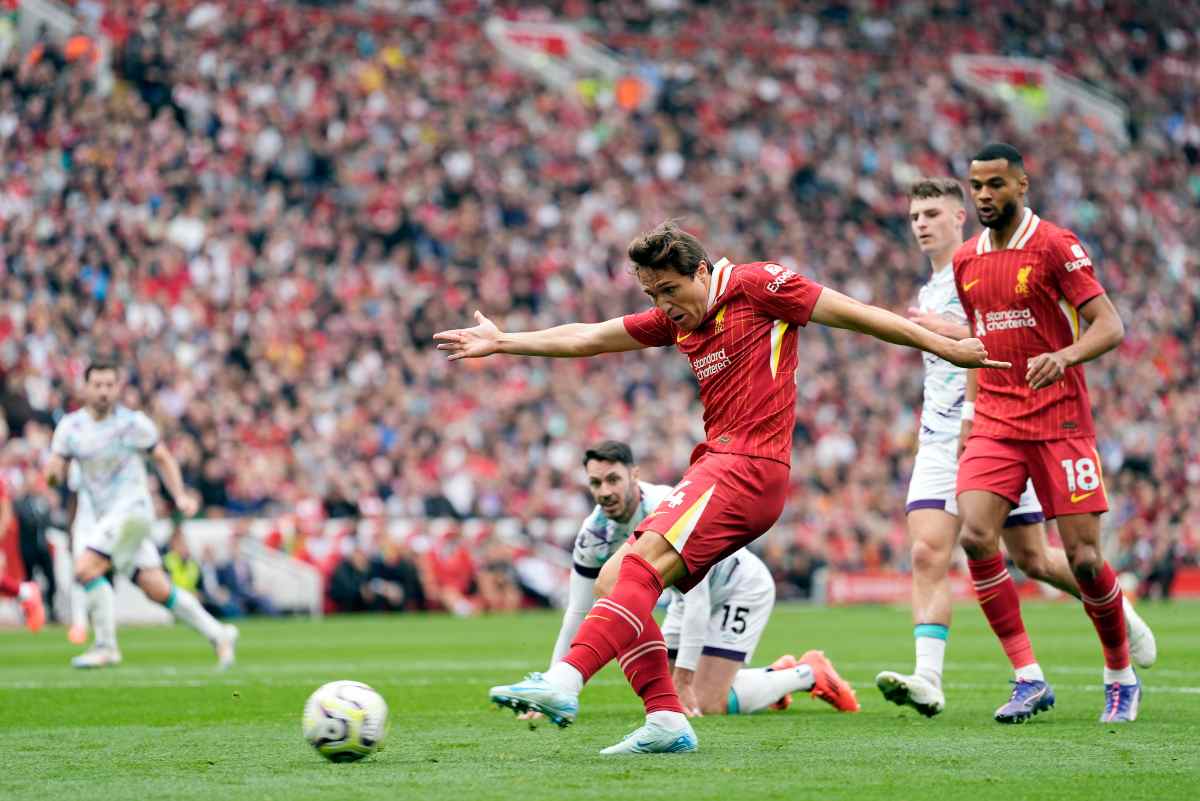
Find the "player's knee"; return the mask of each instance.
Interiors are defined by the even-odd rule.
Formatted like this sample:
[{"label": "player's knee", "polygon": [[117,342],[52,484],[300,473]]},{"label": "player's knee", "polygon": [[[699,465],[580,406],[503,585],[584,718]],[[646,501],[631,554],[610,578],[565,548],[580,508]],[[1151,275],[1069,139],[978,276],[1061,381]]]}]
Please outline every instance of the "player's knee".
[{"label": "player's knee", "polygon": [[969,520],[964,523],[960,537],[961,544],[968,557],[972,559],[981,559],[990,556],[995,549],[999,537],[998,532],[993,531],[988,527]]},{"label": "player's knee", "polygon": [[947,571],[950,559],[950,549],[943,549],[919,539],[913,542],[911,554],[913,573],[924,576],[943,573]]},{"label": "player's knee", "polygon": [[1103,557],[1098,546],[1088,543],[1076,543],[1072,546],[1068,546],[1065,550],[1073,573],[1077,578],[1092,579],[1099,573],[1103,566]]},{"label": "player's knee", "polygon": [[596,599],[606,598],[610,595],[615,585],[617,577],[614,572],[610,571],[608,573],[602,572],[597,578],[593,586],[593,594]]}]

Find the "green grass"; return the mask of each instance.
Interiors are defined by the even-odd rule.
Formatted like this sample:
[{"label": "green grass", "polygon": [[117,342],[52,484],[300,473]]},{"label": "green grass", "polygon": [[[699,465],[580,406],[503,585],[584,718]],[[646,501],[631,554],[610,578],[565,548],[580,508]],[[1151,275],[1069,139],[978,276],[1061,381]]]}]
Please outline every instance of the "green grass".
[{"label": "green grass", "polygon": [[[34,636],[21,631],[0,631],[0,798],[69,800],[302,799],[727,799],[1086,799],[1194,798],[1200,785],[1200,639],[1196,605],[1149,606],[1143,611],[1159,637],[1160,665],[1143,674],[1146,691],[1140,721],[1124,727],[1100,724],[1099,644],[1080,608],[1065,604],[1026,605],[1025,619],[1058,698],[1058,708],[1024,726],[1006,727],[991,722],[991,711],[1007,697],[1008,667],[976,608],[958,609],[948,651],[948,710],[933,721],[883,702],[871,683],[878,669],[911,667],[912,644],[907,610],[884,608],[828,609],[779,607],[759,648],[759,665],[786,651],[823,647],[859,692],[863,712],[847,716],[802,696],[788,712],[741,717],[707,717],[695,722],[702,750],[694,755],[613,759],[596,755],[640,722],[640,706],[612,666],[585,690],[579,723],[563,732],[546,725],[533,731],[486,704],[486,688],[545,665],[558,621],[552,613],[462,620],[440,616],[335,618],[322,621],[254,621],[243,624],[238,668],[227,674],[213,673],[211,651],[187,628],[122,630],[123,666],[86,674],[66,666],[74,650],[58,628]],[[305,698],[319,683],[342,678],[366,681],[385,695],[393,715],[384,750],[363,763],[328,764],[300,738],[300,713]]]}]

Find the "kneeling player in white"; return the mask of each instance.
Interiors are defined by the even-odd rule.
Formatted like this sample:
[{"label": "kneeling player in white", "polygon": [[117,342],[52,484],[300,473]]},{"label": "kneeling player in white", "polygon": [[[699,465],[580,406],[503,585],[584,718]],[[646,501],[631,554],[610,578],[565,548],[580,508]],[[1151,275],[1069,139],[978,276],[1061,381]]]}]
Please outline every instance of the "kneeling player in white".
[{"label": "kneeling player in white", "polygon": [[[769,618],[775,599],[774,583],[765,565],[744,548],[714,567],[708,579],[685,596],[670,589],[671,601],[663,630],[680,698],[691,714],[751,713],[771,706],[784,710],[791,702],[790,693],[805,690],[835,705],[854,694],[820,651],[810,651],[800,660],[786,654],[769,668],[745,669]],[[602,568],[620,548],[643,518],[673,491],[673,487],[640,482],[631,449],[626,443],[607,441],[588,450],[583,458],[590,492],[598,505],[580,527],[574,548],[567,606],[550,664],[560,660],[597,596],[603,597],[609,588],[600,578]],[[538,718],[538,712],[524,713],[522,719]]]},{"label": "kneeling player in white", "polygon": [[742,548],[716,565],[705,580],[685,594],[670,588],[671,601],[662,629],[671,663],[673,681],[689,717],[710,714],[749,714],[768,708],[787,709],[793,692],[807,691],[841,711],[854,712],[860,708],[852,687],[840,677],[822,651],[810,650],[798,660],[788,653],[767,668],[747,668],[773,609],[775,598],[774,582],[767,567],[751,552]]},{"label": "kneeling player in white", "polygon": [[105,575],[110,568],[131,578],[150,599],[166,606],[176,617],[202,633],[215,648],[221,669],[233,664],[237,628],[217,622],[194,596],[172,585],[162,567],[161,558],[150,537],[154,513],[144,460],[147,453],[153,458],[164,483],[179,509],[188,517],[197,512],[197,500],[184,488],[179,465],[159,438],[157,428],[146,415],[115,404],[120,387],[116,364],[96,361],[85,372],[84,407],[64,417],[55,429],[46,471],[48,481],[55,486],[65,479],[70,461],[78,462],[80,503],[72,529],[76,580],[85,588],[87,612],[94,632],[93,648],[72,660],[74,667],[89,668],[117,664],[122,660],[117,646],[113,589]]},{"label": "kneeling player in white", "polygon": [[[912,553],[914,634],[916,642],[916,669],[911,676],[887,670],[877,675],[876,684],[887,699],[916,709],[930,718],[945,709],[942,674],[951,614],[951,595],[948,571],[960,528],[956,497],[959,452],[971,429],[976,388],[965,370],[926,353],[924,393],[919,442],[906,507]],[[952,177],[920,180],[910,190],[910,227],[933,268],[933,277],[919,292],[919,306],[909,312],[915,321],[943,335],[961,339],[971,336],[950,265],[954,251],[961,246],[965,208],[962,188]],[[1024,574],[1079,598],[1079,589],[1062,549],[1047,546],[1042,509],[1030,484],[1006,522],[1004,541],[1009,555]],[[1126,600],[1125,609],[1132,658],[1145,668],[1155,661],[1156,647],[1152,633]],[[1017,679],[1043,680],[1039,666],[1033,664],[1029,675],[1018,675]]]}]

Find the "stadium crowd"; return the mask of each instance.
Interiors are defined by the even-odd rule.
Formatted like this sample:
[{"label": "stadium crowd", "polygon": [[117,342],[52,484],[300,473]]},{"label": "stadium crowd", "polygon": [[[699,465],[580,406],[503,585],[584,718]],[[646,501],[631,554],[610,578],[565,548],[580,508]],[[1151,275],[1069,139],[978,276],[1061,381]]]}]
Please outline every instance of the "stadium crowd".
[{"label": "stadium crowd", "polygon": [[[1108,520],[1127,566],[1147,576],[1200,554],[1200,345],[1194,336],[1200,303],[1200,41],[1197,3],[1063,2],[869,2],[705,3],[566,0],[541,4],[538,15],[582,25],[657,88],[655,103],[636,112],[570,97],[507,65],[481,33],[489,14],[518,15],[513,3],[412,3],[406,16],[278,2],[156,3],[94,0],[77,4],[113,42],[114,91],[96,92],[94,60],[53,46],[11,50],[0,68],[0,391],[11,437],[3,449],[4,476],[16,493],[37,492],[35,465],[94,353],[114,353],[129,371],[125,401],[155,417],[210,516],[281,516],[315,504],[326,517],[583,517],[588,507],[577,460],[588,443],[611,436],[633,442],[647,479],[673,484],[702,434],[695,386],[685,361],[665,350],[576,362],[507,359],[449,365],[431,348],[431,333],[465,323],[475,307],[512,330],[611,317],[645,306],[623,253],[631,236],[669,216],[682,218],[717,254],[743,261],[771,258],[868,301],[904,310],[928,272],[907,231],[905,186],[919,174],[964,174],[968,155],[985,140],[1011,140],[1027,151],[1037,212],[1081,235],[1129,328],[1123,347],[1087,369],[1113,508]],[[767,550],[774,567],[801,588],[817,562],[845,568],[904,566],[903,506],[921,392],[920,358],[847,333],[803,333],[792,498]],[[1042,57],[1118,96],[1131,107],[1130,148],[1078,113],[1061,113],[1030,133],[948,77],[948,54],[959,51]],[[373,554],[350,552],[350,568],[370,572]]]}]

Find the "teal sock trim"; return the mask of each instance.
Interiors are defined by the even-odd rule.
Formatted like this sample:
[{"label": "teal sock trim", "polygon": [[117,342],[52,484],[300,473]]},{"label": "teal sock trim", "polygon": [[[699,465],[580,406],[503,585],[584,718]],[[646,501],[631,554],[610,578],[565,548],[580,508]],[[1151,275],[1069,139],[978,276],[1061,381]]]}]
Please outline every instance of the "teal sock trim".
[{"label": "teal sock trim", "polygon": [[945,641],[948,639],[948,626],[937,624],[919,624],[914,627],[914,637],[919,638],[924,637],[938,639]]},{"label": "teal sock trim", "polygon": [[99,576],[84,585],[85,591],[91,591],[101,586],[110,584],[105,576]]},{"label": "teal sock trim", "polygon": [[164,604],[167,609],[173,609],[176,602],[177,596],[176,587],[173,585],[167,598]]},{"label": "teal sock trim", "polygon": [[736,694],[732,687],[728,690],[727,705],[727,713],[731,715],[739,714],[740,710],[740,705]]}]

